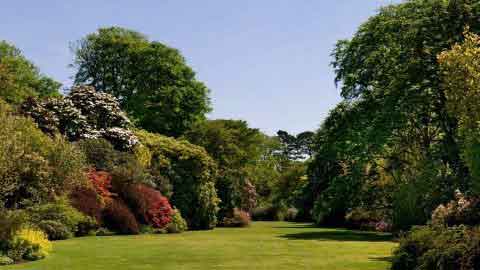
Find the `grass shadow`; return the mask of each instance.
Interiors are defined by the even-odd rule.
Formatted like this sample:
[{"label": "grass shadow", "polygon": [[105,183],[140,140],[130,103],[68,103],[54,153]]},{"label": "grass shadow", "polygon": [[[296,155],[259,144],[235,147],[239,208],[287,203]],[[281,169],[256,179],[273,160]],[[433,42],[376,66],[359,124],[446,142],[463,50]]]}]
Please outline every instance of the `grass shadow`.
[{"label": "grass shadow", "polygon": [[302,232],[298,233],[286,234],[279,237],[284,238],[291,240],[307,240],[330,241],[341,241],[374,242],[384,242],[393,240],[393,236],[390,234],[383,234],[372,232],[355,231],[345,230],[334,230],[316,231]]},{"label": "grass shadow", "polygon": [[393,261],[393,257],[391,256],[387,256],[389,257],[371,257],[368,259],[372,261],[385,262],[392,263]]}]

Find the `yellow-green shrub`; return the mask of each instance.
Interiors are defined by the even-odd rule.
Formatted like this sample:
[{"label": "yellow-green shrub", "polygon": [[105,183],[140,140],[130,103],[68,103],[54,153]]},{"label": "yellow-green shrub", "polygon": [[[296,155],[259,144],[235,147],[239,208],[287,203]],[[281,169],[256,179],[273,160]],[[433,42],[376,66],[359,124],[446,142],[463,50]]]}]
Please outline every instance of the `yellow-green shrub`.
[{"label": "yellow-green shrub", "polygon": [[52,249],[52,245],[43,231],[29,227],[24,227],[18,231],[12,241],[10,242],[8,251],[6,255],[16,261],[23,259],[30,260],[35,260],[40,259],[46,257],[50,253]]}]

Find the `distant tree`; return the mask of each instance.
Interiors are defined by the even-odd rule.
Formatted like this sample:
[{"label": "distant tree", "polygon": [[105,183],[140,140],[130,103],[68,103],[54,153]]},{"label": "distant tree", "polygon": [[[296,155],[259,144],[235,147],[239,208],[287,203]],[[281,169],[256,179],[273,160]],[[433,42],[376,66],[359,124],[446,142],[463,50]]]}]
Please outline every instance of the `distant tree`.
[{"label": "distant tree", "polygon": [[179,51],[156,41],[150,41],[143,35],[137,32],[117,27],[102,28],[80,40],[74,48],[75,58],[73,66],[77,68],[75,79],[75,84],[87,84],[93,86],[99,91],[109,93],[118,98],[122,107],[136,122],[141,127],[149,131],[175,137],[179,136],[194,123],[204,118],[205,114],[210,111],[209,90],[204,84],[196,80],[194,71],[187,65],[185,60]]},{"label": "distant tree", "polygon": [[30,96],[42,97],[59,95],[58,91],[61,85],[61,84],[48,77],[41,75],[36,67],[22,55],[21,51],[12,45],[4,41],[0,41],[0,97],[9,103],[18,104]]},{"label": "distant tree", "polygon": [[300,133],[296,136],[292,135],[285,131],[281,130],[277,131],[277,136],[283,145],[283,152],[286,158],[290,160],[300,160],[309,158],[313,153],[312,146],[313,148],[313,142],[314,132],[307,131]]},{"label": "distant tree", "polygon": [[251,195],[257,193],[252,191],[251,178],[246,169],[247,165],[255,164],[260,158],[262,154],[262,146],[265,136],[257,129],[248,127],[247,122],[239,120],[211,120],[200,123],[197,123],[192,129],[186,132],[185,136],[191,143],[202,146],[206,149],[210,156],[217,162],[219,169],[219,176],[216,184],[217,192],[221,200],[219,216],[222,218],[232,212],[235,207],[241,208],[245,201],[252,201]]}]

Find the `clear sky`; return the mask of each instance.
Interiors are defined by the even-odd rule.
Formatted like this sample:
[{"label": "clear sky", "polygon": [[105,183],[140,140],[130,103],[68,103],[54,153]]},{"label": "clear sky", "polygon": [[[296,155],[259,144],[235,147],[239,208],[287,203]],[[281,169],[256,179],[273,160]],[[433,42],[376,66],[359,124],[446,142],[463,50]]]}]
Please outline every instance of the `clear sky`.
[{"label": "clear sky", "polygon": [[68,67],[73,57],[68,45],[100,27],[109,26],[121,26],[142,32],[150,38],[179,49],[197,73],[197,77],[211,89],[213,111],[209,118],[227,118],[247,120],[251,126],[273,135],[279,128],[293,133],[317,129],[324,118],[340,99],[339,90],[335,88],[333,70],[330,65],[332,59],[330,55],[337,40],[350,37],[361,23],[376,12],[380,6],[399,1],[395,0],[188,0],[88,0],[76,1],[54,0],[14,0],[2,2],[0,21],[0,38],[13,43],[46,74],[69,87],[74,70]]}]

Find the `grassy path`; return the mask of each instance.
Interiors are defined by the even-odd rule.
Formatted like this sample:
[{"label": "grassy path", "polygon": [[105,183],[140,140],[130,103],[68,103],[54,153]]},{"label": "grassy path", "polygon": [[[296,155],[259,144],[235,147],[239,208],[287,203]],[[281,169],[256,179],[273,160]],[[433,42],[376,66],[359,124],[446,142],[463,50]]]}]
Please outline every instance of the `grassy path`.
[{"label": "grassy path", "polygon": [[176,235],[152,235],[78,238],[70,240],[55,242],[53,254],[46,259],[31,263],[0,268],[0,270],[20,269],[31,270],[120,270],[127,269],[150,270],[212,270],[216,269],[281,270],[287,269],[344,270],[387,270],[389,265],[387,258],[395,244],[389,241],[389,236],[372,233],[354,232],[346,230],[314,228],[309,225],[283,222],[258,222],[247,228],[218,228],[212,231],[188,232]]}]

